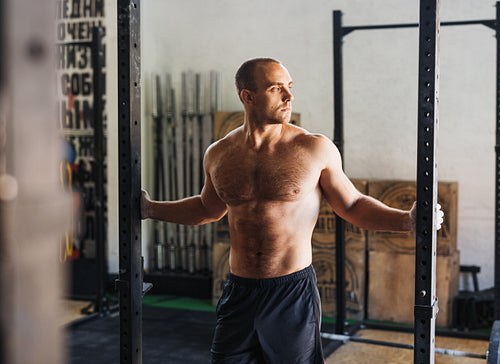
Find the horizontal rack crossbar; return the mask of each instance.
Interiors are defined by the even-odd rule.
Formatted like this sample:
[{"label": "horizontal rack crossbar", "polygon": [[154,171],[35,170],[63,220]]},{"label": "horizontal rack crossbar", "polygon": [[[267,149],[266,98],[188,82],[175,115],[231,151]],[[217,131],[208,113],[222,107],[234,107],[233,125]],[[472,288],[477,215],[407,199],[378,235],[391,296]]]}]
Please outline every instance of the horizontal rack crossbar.
[{"label": "horizontal rack crossbar", "polygon": [[[418,27],[419,23],[408,23],[404,24],[385,24],[375,25],[353,26],[346,26],[342,27],[344,36],[355,30],[363,30],[384,29],[407,28],[414,28]],[[484,25],[492,29],[495,29],[495,20],[471,20],[469,21],[457,21],[441,22],[440,25],[443,26],[449,26],[472,25]]]}]

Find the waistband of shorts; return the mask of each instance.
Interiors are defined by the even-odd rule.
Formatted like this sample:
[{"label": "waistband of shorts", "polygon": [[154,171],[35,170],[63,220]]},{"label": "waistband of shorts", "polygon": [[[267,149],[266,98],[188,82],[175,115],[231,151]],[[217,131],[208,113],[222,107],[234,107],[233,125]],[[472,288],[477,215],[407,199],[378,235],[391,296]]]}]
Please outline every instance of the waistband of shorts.
[{"label": "waistband of shorts", "polygon": [[283,276],[268,278],[257,279],[240,277],[233,274],[229,273],[228,277],[228,281],[235,283],[239,285],[253,287],[266,287],[279,285],[303,279],[307,278],[316,279],[316,275],[313,266],[309,264],[309,266],[299,271]]}]

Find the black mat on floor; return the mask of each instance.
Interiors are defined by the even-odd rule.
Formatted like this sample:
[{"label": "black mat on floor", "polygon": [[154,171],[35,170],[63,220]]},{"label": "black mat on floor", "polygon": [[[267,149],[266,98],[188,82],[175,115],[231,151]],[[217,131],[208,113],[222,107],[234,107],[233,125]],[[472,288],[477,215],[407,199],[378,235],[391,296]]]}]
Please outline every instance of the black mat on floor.
[{"label": "black mat on floor", "polygon": [[[210,363],[210,349],[215,322],[215,313],[187,310],[143,306],[143,364],[162,363]],[[103,317],[88,321],[66,330],[66,345],[68,349],[68,362],[72,364],[106,364],[119,363],[119,317]]]},{"label": "black mat on floor", "polygon": [[[151,364],[170,363],[174,364],[187,363],[193,364],[210,363],[210,350],[215,322],[215,313],[148,306],[143,306],[143,364]],[[119,317],[101,317],[81,323],[66,330],[66,345],[68,352],[68,363],[75,364],[108,364],[119,363]],[[325,357],[332,352],[331,342],[324,340]]]}]

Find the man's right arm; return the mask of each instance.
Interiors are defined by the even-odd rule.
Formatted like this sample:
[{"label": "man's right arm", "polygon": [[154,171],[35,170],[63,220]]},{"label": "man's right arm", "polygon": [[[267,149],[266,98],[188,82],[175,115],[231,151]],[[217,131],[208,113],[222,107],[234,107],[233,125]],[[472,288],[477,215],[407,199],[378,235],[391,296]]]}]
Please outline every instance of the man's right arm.
[{"label": "man's right arm", "polygon": [[[143,190],[141,201],[141,213],[142,219],[151,219],[187,225],[200,225],[216,221],[223,217],[227,211],[227,206],[218,196],[214,187],[209,173],[205,171],[205,184],[200,194],[175,201],[157,201],[151,200],[147,192]],[[208,150],[204,159],[204,170],[208,171],[207,165],[209,162]]]}]

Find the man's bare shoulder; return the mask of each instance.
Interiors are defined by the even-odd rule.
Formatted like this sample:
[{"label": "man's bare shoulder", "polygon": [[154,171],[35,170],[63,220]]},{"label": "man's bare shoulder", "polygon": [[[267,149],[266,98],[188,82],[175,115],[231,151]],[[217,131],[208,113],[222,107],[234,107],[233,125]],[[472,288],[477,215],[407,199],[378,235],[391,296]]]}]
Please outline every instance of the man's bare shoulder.
[{"label": "man's bare shoulder", "polygon": [[332,141],[324,135],[319,133],[312,133],[300,127],[294,125],[290,125],[293,131],[294,135],[294,141],[302,145],[307,148],[310,148],[312,152],[325,153],[334,153],[334,154],[338,153],[338,149]]},{"label": "man's bare shoulder", "polygon": [[228,149],[233,147],[237,145],[242,132],[243,127],[241,126],[230,132],[224,137],[216,141],[210,145],[207,149],[205,153],[205,159],[210,160],[214,158],[218,158],[222,154],[227,153]]}]

